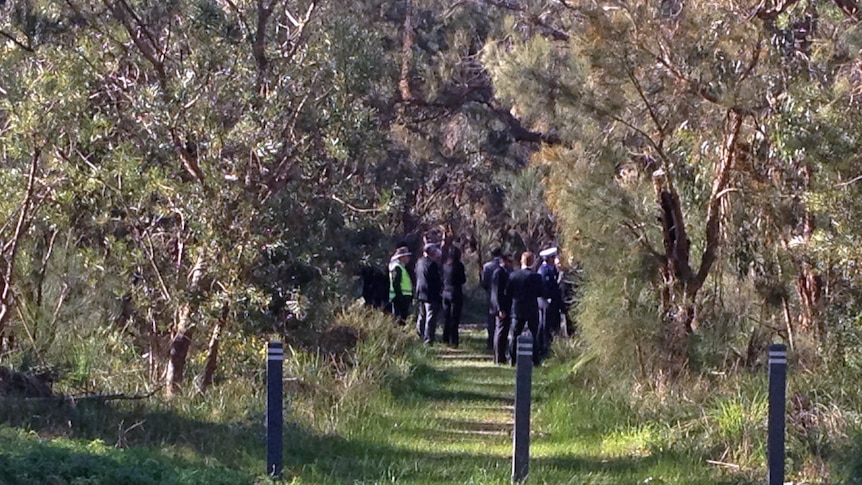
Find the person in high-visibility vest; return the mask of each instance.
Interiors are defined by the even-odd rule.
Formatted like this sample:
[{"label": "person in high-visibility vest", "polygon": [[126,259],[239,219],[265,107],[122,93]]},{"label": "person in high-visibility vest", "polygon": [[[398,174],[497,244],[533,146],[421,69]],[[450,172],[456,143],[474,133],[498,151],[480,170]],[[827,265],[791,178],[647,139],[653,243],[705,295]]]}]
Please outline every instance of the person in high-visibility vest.
[{"label": "person in high-visibility vest", "polygon": [[409,261],[411,254],[408,248],[403,246],[398,248],[391,258],[389,265],[389,297],[392,313],[396,318],[398,325],[404,325],[409,314],[410,304],[413,298],[413,283],[410,275],[407,270],[406,265]]}]

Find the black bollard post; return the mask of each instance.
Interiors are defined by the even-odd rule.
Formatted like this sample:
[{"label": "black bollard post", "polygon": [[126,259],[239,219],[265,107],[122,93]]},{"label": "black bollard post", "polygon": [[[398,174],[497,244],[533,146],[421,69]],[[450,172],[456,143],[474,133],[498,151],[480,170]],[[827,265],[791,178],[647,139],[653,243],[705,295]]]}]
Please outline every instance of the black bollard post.
[{"label": "black bollard post", "polygon": [[769,374],[768,419],[767,458],[768,464],[767,485],[784,485],[785,427],[786,375],[787,371],[786,346],[782,344],[774,344],[769,346],[769,358],[768,362]]},{"label": "black bollard post", "polygon": [[520,483],[526,480],[529,470],[530,425],[531,399],[531,381],[533,350],[533,337],[527,332],[518,337],[516,346],[517,360],[515,391],[513,447],[513,462],[512,483]]},{"label": "black bollard post", "polygon": [[284,358],[282,342],[269,342],[267,349],[267,395],[266,428],[267,462],[266,474],[275,478],[281,478],[283,466],[283,362]]}]

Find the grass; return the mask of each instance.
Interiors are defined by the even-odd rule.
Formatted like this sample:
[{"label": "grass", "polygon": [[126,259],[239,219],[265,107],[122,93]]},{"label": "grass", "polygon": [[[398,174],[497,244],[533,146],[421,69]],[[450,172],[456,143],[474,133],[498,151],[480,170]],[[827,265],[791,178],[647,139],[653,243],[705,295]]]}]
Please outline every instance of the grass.
[{"label": "grass", "polygon": [[3,485],[55,484],[161,484],[172,483],[195,484],[239,484],[252,482],[244,472],[232,470],[190,451],[185,453],[178,447],[159,449],[142,448],[123,450],[97,439],[91,441],[76,439],[59,438],[44,440],[34,434],[3,427],[0,431],[0,481]]},{"label": "grass", "polygon": [[[509,366],[495,366],[483,352],[484,339],[480,330],[464,334],[462,350],[454,351],[437,347],[429,351],[427,362],[416,369],[410,380],[394,385],[392,392],[377,397],[369,404],[368,413],[345,427],[342,437],[326,444],[333,453],[322,453],[313,460],[292,463],[296,475],[305,483],[338,484],[343,483],[496,484],[511,483],[511,420],[514,371]],[[552,385],[553,367],[537,368],[534,376],[536,389],[530,483],[553,484],[727,484],[748,483],[743,478],[724,475],[722,471],[708,465],[698,453],[652,449],[656,434],[651,426],[634,423],[634,413],[625,405],[601,394],[556,392],[546,387]]]},{"label": "grass", "polygon": [[[369,339],[358,349],[353,367],[340,369],[339,373],[320,377],[326,359],[300,354],[286,375],[304,376],[303,386],[288,387],[289,413],[285,433],[285,482],[296,484],[509,484],[511,475],[513,368],[494,365],[484,350],[484,329],[472,328],[462,334],[462,348],[402,346],[413,337],[409,327],[399,329],[384,321],[385,340]],[[694,390],[704,395],[697,402],[686,396],[655,400],[659,394],[602,386],[573,374],[572,359],[557,358],[534,370],[533,424],[529,484],[745,484],[762,482],[762,439],[751,439],[761,434],[764,397],[755,386],[711,392],[709,387]],[[90,484],[125,484],[266,483],[262,394],[253,383],[237,380],[220,383],[207,396],[183,395],[170,402],[79,403],[75,406],[0,400],[0,454],[0,485],[23,483]],[[743,470],[708,465],[707,460],[740,462]],[[297,399],[303,388],[320,397],[317,404]]]}]

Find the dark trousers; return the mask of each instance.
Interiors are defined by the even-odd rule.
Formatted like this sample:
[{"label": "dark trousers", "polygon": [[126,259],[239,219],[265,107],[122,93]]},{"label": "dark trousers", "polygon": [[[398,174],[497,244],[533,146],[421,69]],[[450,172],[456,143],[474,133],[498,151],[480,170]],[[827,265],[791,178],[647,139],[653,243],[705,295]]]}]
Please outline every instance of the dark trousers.
[{"label": "dark trousers", "polygon": [[419,301],[418,304],[419,309],[417,321],[417,334],[423,339],[426,344],[433,344],[436,336],[436,325],[440,310],[440,303],[436,302]]},{"label": "dark trousers", "polygon": [[548,355],[551,341],[551,329],[550,325],[553,320],[554,307],[545,299],[540,297],[539,302],[538,325],[537,332],[533,332],[533,336],[534,340],[533,345],[534,351],[538,352],[539,355],[542,359]]},{"label": "dark trousers", "polygon": [[517,339],[525,330],[525,328],[529,330],[534,339],[533,350],[533,363],[537,366],[540,362],[540,357],[541,353],[536,343],[539,330],[538,314],[525,318],[513,316],[512,321],[511,333],[509,341],[510,358],[512,365],[516,365],[517,353]]},{"label": "dark trousers", "polygon": [[494,362],[498,364],[504,364],[508,362],[507,352],[508,348],[508,341],[511,321],[509,317],[500,318],[499,316],[495,316],[495,329],[493,339]]},{"label": "dark trousers", "polygon": [[455,346],[459,346],[459,333],[458,328],[460,324],[463,305],[463,295],[455,293],[450,295],[444,294],[442,303],[443,325],[443,342],[449,345]]},{"label": "dark trousers", "polygon": [[495,340],[495,334],[496,320],[497,318],[496,313],[491,306],[490,295],[488,293],[486,302],[488,307],[486,318],[487,342],[487,350],[494,350]]},{"label": "dark trousers", "polygon": [[548,326],[549,331],[552,337],[559,334],[561,329],[562,315],[562,306],[558,300],[552,300],[549,307]]},{"label": "dark trousers", "polygon": [[404,325],[409,315],[410,305],[412,298],[411,296],[396,296],[391,303],[391,311],[399,325]]}]

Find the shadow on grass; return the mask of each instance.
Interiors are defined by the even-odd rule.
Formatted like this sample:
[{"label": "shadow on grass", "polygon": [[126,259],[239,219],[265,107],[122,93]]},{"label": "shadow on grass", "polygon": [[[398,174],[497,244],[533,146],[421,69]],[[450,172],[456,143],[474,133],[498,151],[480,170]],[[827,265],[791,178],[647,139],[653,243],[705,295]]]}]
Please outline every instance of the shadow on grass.
[{"label": "shadow on grass", "polygon": [[84,440],[101,440],[108,444],[123,447],[156,447],[171,445],[190,450],[197,454],[212,458],[231,468],[245,468],[252,459],[249,455],[264,456],[263,443],[265,432],[263,416],[251,416],[245,421],[233,423],[217,423],[199,420],[183,416],[163,403],[125,402],[110,403],[91,401],[82,401],[72,405],[66,402],[39,402],[5,399],[0,401],[0,422],[16,428],[36,432],[42,436],[59,436]]},{"label": "shadow on grass", "polygon": [[99,442],[76,446],[73,442],[55,444],[4,434],[0,438],[0,483],[7,485],[27,485],[41,483],[92,483],[146,485],[167,484],[234,484],[251,483],[250,477],[223,467],[205,465],[171,457],[156,458],[140,450],[122,451]]},{"label": "shadow on grass", "polygon": [[[265,450],[262,416],[259,423],[230,425],[201,422],[183,417],[168,411],[153,411],[139,405],[114,407],[109,405],[79,404],[71,426],[62,420],[64,414],[55,409],[19,409],[14,417],[7,401],[0,403],[0,419],[16,426],[49,434],[65,429],[62,435],[85,440],[104,440],[93,449],[85,443],[72,446],[37,441],[21,436],[0,435],[0,483],[13,485],[35,483],[69,483],[81,478],[87,483],[161,484],[210,483],[251,483],[254,476],[263,476]],[[403,483],[509,483],[511,465],[508,458],[491,455],[399,448],[359,438],[349,439],[340,436],[316,434],[288,422],[285,428],[285,477],[301,477],[303,483],[325,484],[398,482]],[[604,460],[574,456],[556,456],[551,458],[537,458],[532,461],[531,474],[536,483],[583,483],[572,479],[597,477],[616,484],[641,483],[648,475],[643,472],[662,463],[680,463],[675,457],[656,456],[640,459],[624,458]],[[129,446],[159,447],[159,443],[183,446],[194,452],[192,459],[185,459],[182,452],[172,456],[137,448],[122,450],[112,448],[117,441],[117,423],[133,423],[147,420],[124,438]],[[720,482],[693,478],[688,484],[715,484]]]},{"label": "shadow on grass", "polygon": [[[510,482],[511,462],[509,458],[491,455],[411,450],[362,441],[350,441],[335,437],[315,437],[316,443],[294,444],[288,451],[286,468],[294,474],[314,483],[379,483],[383,482],[414,483],[464,483],[501,484]],[[530,476],[533,483],[611,483],[622,485],[643,483],[652,476],[656,483],[672,483],[690,485],[722,485],[741,484],[738,480],[718,480],[705,469],[696,476],[682,478],[685,469],[694,470],[698,468],[689,457],[659,455],[641,458],[617,458],[605,459],[570,455],[532,459]],[[329,450],[319,455],[305,455],[310,450]]]}]

